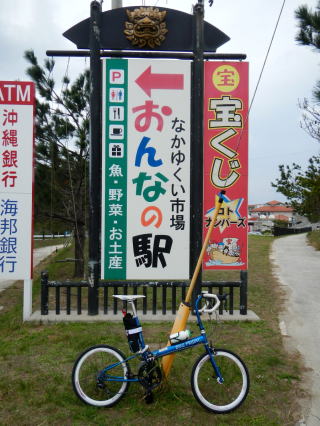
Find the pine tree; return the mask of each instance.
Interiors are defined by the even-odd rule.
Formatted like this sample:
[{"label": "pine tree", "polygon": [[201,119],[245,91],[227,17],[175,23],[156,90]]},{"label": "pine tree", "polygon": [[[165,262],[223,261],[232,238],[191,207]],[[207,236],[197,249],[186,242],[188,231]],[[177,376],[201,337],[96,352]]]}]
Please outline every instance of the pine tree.
[{"label": "pine tree", "polygon": [[[296,40],[299,44],[304,45],[311,46],[316,52],[320,52],[320,2],[319,0],[314,12],[306,5],[300,6],[295,12],[295,16],[298,21],[299,31],[296,37]],[[320,81],[318,81],[314,90],[313,95],[318,103],[320,100]]]},{"label": "pine tree", "polygon": [[[299,213],[308,217],[311,222],[315,222],[320,220],[320,156],[313,156],[309,161],[306,171],[303,171],[300,165],[294,164],[291,166],[279,165],[280,176],[272,186],[289,199],[293,208]],[[306,5],[300,6],[295,12],[295,16],[298,21],[299,31],[296,37],[296,41],[300,44],[310,46],[318,53],[320,50],[320,0],[314,11]],[[320,81],[318,81],[313,92],[315,103],[312,103],[306,99],[300,102],[300,107],[303,111],[301,126],[311,137],[320,143],[320,111],[319,107],[320,97]]]},{"label": "pine tree", "polygon": [[[298,21],[299,31],[296,37],[296,41],[300,44],[310,46],[318,53],[320,50],[320,0],[318,3],[314,11],[306,5],[300,6],[295,12],[295,16]],[[308,134],[319,142],[320,142],[320,110],[318,104],[320,101],[320,81],[318,81],[315,86],[313,92],[315,103],[310,102],[307,98],[302,101],[304,102],[300,102],[300,107],[303,111],[301,126]]]},{"label": "pine tree", "polygon": [[74,276],[83,277],[84,273],[84,248],[86,225],[86,194],[88,170],[89,130],[89,71],[84,71],[72,84],[68,78],[64,77],[61,89],[56,89],[56,84],[52,77],[55,62],[51,59],[45,60],[43,67],[39,66],[35,53],[31,50],[25,52],[25,58],[30,64],[27,73],[35,83],[37,91],[36,108],[36,136],[35,195],[35,220],[40,222],[44,219],[64,224],[65,229],[72,229],[74,235],[75,249],[75,261]]},{"label": "pine tree", "polygon": [[295,12],[295,17],[299,20],[298,24],[300,29],[296,37],[296,41],[302,45],[306,45],[313,46],[316,50],[320,50],[320,1],[319,1],[314,11],[310,10],[307,5],[303,5],[298,8]]}]

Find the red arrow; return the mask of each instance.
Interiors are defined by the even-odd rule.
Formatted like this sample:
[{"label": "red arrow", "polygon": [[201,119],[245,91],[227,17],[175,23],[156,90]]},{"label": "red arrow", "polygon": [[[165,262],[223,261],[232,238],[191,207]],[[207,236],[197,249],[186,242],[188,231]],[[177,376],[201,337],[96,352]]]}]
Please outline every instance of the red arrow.
[{"label": "red arrow", "polygon": [[151,98],[151,89],[160,89],[181,90],[184,88],[184,74],[159,74],[151,73],[151,66],[149,66],[135,81],[146,94]]}]

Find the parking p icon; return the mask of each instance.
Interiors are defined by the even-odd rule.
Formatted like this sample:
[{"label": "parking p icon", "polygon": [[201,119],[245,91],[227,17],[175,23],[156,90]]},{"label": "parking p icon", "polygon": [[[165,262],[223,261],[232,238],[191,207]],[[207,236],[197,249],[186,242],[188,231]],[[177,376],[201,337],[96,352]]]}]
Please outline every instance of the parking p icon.
[{"label": "parking p icon", "polygon": [[111,69],[109,72],[110,85],[111,84],[124,84],[124,70],[120,69]]}]

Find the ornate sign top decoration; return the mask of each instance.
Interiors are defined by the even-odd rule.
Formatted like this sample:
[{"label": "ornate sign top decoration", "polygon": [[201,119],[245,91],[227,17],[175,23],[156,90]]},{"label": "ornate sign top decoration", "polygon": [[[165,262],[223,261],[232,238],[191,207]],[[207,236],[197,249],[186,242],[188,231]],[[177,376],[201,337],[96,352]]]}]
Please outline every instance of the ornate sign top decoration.
[{"label": "ornate sign top decoration", "polygon": [[125,21],[125,28],[124,33],[133,46],[137,46],[140,48],[148,47],[153,48],[160,45],[165,39],[165,34],[169,32],[166,27],[166,23],[164,22],[167,12],[165,11],[161,11],[157,8],[149,7],[141,7],[132,11],[127,9],[126,11],[129,21]]},{"label": "ornate sign top decoration", "polygon": [[[100,42],[100,48],[106,50],[141,50],[145,51],[149,50],[179,52],[192,52],[194,47],[193,26],[194,17],[190,14],[172,9],[157,7],[149,7],[131,6],[104,11],[101,15]],[[76,44],[79,49],[88,49],[90,45],[90,18],[87,18],[72,27],[63,34],[66,38]],[[207,22],[204,22],[204,52],[216,52],[217,48],[228,41],[229,37],[217,28]]]}]

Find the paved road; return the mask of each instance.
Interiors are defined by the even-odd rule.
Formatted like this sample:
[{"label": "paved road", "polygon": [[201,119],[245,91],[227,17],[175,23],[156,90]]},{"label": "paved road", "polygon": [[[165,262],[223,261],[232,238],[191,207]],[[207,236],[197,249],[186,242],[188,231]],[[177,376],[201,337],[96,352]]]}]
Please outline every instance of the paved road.
[{"label": "paved road", "polygon": [[280,328],[288,344],[289,348],[298,350],[304,358],[306,367],[311,369],[306,379],[310,384],[311,402],[304,405],[304,420],[300,424],[305,424],[309,426],[320,426],[320,420],[320,296],[320,253],[307,244],[306,234],[299,234],[273,240],[272,259],[274,263],[274,271],[287,294],[287,308],[280,319]]},{"label": "paved road", "polygon": [[[33,265],[36,266],[44,259],[47,257],[57,249],[58,249],[64,246],[62,245],[52,245],[54,246],[50,246],[39,248],[34,250],[33,257]],[[15,281],[9,280],[0,280],[0,292],[4,290],[13,284],[16,280]]]}]

